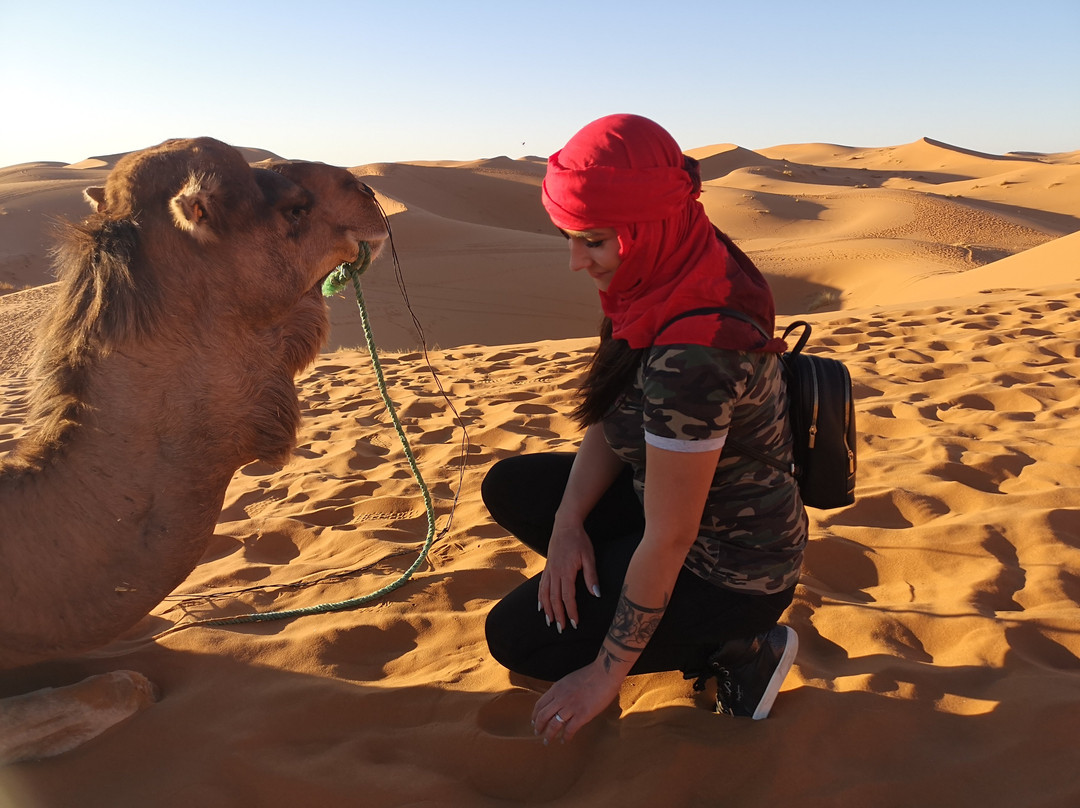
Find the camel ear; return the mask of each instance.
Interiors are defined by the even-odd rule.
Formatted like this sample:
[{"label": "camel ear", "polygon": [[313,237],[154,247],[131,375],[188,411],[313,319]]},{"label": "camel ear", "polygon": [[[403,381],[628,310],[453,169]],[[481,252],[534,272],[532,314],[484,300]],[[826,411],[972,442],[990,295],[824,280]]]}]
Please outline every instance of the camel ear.
[{"label": "camel ear", "polygon": [[89,204],[93,212],[98,213],[104,213],[106,206],[105,188],[100,186],[85,188],[83,192],[84,198]]},{"label": "camel ear", "polygon": [[180,192],[169,201],[173,219],[177,227],[192,234],[196,240],[202,243],[213,241],[216,237],[213,227],[215,219],[218,215],[217,182],[212,178],[192,175]]}]

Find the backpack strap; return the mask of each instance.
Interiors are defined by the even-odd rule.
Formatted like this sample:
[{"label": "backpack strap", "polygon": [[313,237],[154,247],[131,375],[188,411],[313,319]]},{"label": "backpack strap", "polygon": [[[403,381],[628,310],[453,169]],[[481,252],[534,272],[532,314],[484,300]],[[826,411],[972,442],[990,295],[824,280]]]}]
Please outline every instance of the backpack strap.
[{"label": "backpack strap", "polygon": [[794,462],[786,463],[763,452],[757,450],[729,435],[724,446],[728,446],[738,454],[749,457],[778,470],[792,475],[797,477],[797,467]]},{"label": "backpack strap", "polygon": [[683,312],[671,318],[657,331],[657,336],[676,322],[682,319],[713,314],[740,320],[753,326],[767,342],[771,338],[762,325],[745,313],[737,310],[719,307],[702,307]]},{"label": "backpack strap", "polygon": [[812,329],[809,323],[803,320],[797,320],[788,325],[783,334],[783,338],[786,340],[792,331],[798,327],[802,327],[803,330],[795,346],[789,353],[792,356],[798,355],[802,350],[811,335]]}]

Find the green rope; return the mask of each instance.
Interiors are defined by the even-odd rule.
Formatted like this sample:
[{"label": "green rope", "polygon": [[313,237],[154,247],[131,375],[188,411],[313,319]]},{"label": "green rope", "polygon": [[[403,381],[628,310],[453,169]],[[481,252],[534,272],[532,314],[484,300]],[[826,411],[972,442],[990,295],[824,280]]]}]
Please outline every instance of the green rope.
[{"label": "green rope", "polygon": [[324,296],[330,297],[344,290],[351,280],[353,286],[367,346],[383,402],[392,421],[411,469],[424,497],[428,523],[425,542],[416,560],[398,579],[370,594],[342,601],[295,609],[245,614],[231,617],[209,618],[185,625],[227,625],[271,621],[351,609],[365,605],[395,590],[406,583],[427,557],[435,537],[435,519],[433,502],[388,392],[371,329],[359,277],[370,267],[371,255],[369,244],[361,242],[359,256],[354,262],[337,267],[325,280],[322,289]]}]

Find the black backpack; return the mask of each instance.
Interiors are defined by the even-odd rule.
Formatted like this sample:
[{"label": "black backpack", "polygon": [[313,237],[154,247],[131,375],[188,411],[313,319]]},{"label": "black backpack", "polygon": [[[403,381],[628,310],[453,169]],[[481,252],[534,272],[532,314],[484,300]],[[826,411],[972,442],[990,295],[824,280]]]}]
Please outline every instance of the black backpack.
[{"label": "black backpack", "polygon": [[[754,449],[729,435],[724,447],[791,474],[796,478],[804,505],[821,509],[839,508],[853,503],[856,466],[855,417],[851,378],[846,366],[838,360],[802,352],[812,330],[808,321],[791,322],[784,332],[785,340],[797,327],[803,329],[795,347],[781,356],[789,400],[789,415],[794,443],[794,464],[789,466],[776,458]],[[664,330],[675,321],[687,317],[712,314],[730,317],[749,323],[768,341],[771,337],[760,324],[743,312],[722,308],[703,308],[687,311],[669,320],[659,331]]]}]

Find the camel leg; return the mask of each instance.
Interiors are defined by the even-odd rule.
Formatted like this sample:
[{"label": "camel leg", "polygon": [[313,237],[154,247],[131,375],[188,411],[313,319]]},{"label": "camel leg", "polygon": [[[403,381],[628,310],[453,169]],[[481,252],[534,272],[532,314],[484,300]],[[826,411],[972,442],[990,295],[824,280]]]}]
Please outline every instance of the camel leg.
[{"label": "camel leg", "polygon": [[153,703],[157,698],[154,686],[141,674],[130,671],[116,671],[91,677],[76,684],[59,688],[47,688],[0,701],[0,765],[53,756],[73,749]]}]

